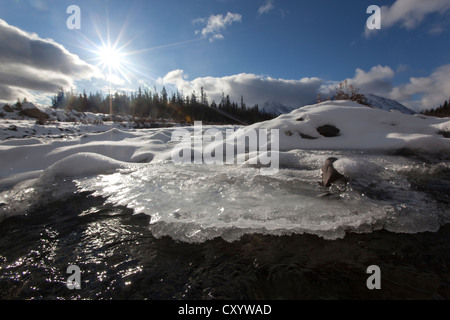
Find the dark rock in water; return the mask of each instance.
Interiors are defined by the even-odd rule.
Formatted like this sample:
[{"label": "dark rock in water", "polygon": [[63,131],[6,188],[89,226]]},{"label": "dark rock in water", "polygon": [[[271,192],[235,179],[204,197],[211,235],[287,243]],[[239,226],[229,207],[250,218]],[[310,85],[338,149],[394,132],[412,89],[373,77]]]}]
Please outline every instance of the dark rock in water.
[{"label": "dark rock in water", "polygon": [[446,138],[450,138],[450,132],[443,131],[439,131],[438,134],[444,136]]},{"label": "dark rock in water", "polygon": [[340,129],[339,129],[334,126],[330,125],[326,125],[324,126],[318,127],[317,130],[322,136],[327,137],[336,137],[340,135]]},{"label": "dark rock in water", "polygon": [[323,186],[328,187],[334,182],[338,180],[344,179],[345,177],[334,168],[333,163],[339,159],[332,157],[326,160],[324,165],[322,168],[322,182]]}]

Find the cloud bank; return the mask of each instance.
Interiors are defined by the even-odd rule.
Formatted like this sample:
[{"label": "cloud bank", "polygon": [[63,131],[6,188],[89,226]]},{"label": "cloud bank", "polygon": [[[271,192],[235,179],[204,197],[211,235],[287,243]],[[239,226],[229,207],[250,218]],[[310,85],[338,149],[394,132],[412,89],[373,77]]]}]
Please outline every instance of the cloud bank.
[{"label": "cloud bank", "polygon": [[[352,85],[357,88],[363,93],[370,93],[387,97],[393,89],[393,80],[395,75],[395,71],[389,66],[384,66],[378,65],[372,67],[369,71],[365,71],[359,68],[356,69],[354,77],[352,78],[345,79],[349,85]],[[336,86],[331,87],[333,93],[335,92]]]},{"label": "cloud bank", "polygon": [[294,106],[299,107],[314,102],[317,97],[317,93],[323,81],[318,78],[305,78],[298,80],[294,80],[276,79],[253,74],[244,73],[225,77],[201,77],[190,81],[186,79],[183,70],[175,70],[168,73],[164,78],[160,78],[159,82],[164,85],[172,85],[182,92],[186,95],[190,95],[194,91],[199,95],[202,87],[207,94],[209,102],[215,101],[218,104],[222,98],[222,94],[229,95],[232,101],[239,102],[242,96],[245,102],[248,106],[261,105],[268,101],[276,101],[288,106]]},{"label": "cloud bank", "polygon": [[[368,71],[357,68],[354,77],[346,79],[349,84],[359,88],[362,93],[370,93],[388,98],[393,99],[416,111],[424,109],[435,108],[442,104],[445,100],[449,99],[450,91],[450,64],[439,67],[426,77],[410,77],[408,82],[394,86],[394,80],[396,73],[401,73],[405,67],[401,65],[395,72],[391,67],[378,65],[373,67]],[[332,95],[337,87],[338,82],[333,82],[322,86],[321,91],[325,96]]]},{"label": "cloud bank", "polygon": [[100,72],[97,68],[83,61],[77,56],[69,52],[61,45],[50,39],[42,39],[37,34],[29,33],[10,25],[2,19],[0,19],[0,60],[0,101],[13,101],[19,98],[33,96],[32,91],[38,91],[42,93],[55,93],[59,87],[69,88],[73,86],[75,80],[89,79],[93,77],[101,77]]},{"label": "cloud bank", "polygon": [[[423,108],[429,109],[437,107],[443,103],[446,100],[450,98],[450,64],[448,64],[437,68],[429,77],[412,77],[409,79],[409,83],[403,84],[392,89],[390,93],[390,97],[399,101],[405,101],[405,103],[410,104],[412,108],[419,110]],[[420,96],[420,100],[413,100],[414,96]]]},{"label": "cloud bank", "polygon": [[357,67],[353,77],[336,81],[331,81],[315,77],[305,78],[297,80],[277,79],[259,75],[245,73],[222,77],[200,77],[189,81],[183,70],[173,70],[163,77],[158,79],[158,83],[162,85],[169,85],[174,87],[186,96],[194,92],[199,95],[202,88],[207,95],[209,101],[219,103],[222,98],[222,94],[229,95],[232,101],[239,102],[242,96],[247,106],[262,105],[266,102],[271,101],[279,102],[288,107],[300,107],[315,102],[319,93],[322,98],[332,97],[341,81],[347,80],[348,84],[356,87],[363,93],[370,93],[395,100],[416,111],[424,109],[437,107],[449,98],[450,88],[450,64],[439,67],[427,77],[411,77],[407,83],[395,85],[394,81],[396,73],[400,73],[403,68],[398,68],[397,72],[388,66],[377,65],[366,71]]}]

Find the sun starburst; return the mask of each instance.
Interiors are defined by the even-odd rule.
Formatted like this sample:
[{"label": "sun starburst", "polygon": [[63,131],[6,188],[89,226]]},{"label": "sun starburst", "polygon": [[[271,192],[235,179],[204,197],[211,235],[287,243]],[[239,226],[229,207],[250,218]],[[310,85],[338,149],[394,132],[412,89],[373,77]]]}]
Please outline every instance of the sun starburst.
[{"label": "sun starburst", "polygon": [[120,53],[116,48],[108,46],[103,46],[97,53],[100,60],[101,67],[105,67],[113,70],[117,70],[121,68],[123,66],[124,62]]}]

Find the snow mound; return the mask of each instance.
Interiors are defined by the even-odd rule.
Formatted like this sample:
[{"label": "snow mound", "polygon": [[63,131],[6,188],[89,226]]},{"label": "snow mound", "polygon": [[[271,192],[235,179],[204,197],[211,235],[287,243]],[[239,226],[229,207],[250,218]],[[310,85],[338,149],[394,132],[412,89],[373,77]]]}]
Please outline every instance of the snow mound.
[{"label": "snow mound", "polygon": [[101,155],[92,153],[79,153],[70,156],[59,161],[47,168],[39,178],[40,181],[46,181],[53,180],[56,178],[83,176],[90,176],[88,175],[107,173],[122,168],[126,165],[122,162]]},{"label": "snow mound", "polygon": [[101,174],[109,174],[119,169],[124,168],[126,164],[98,154],[86,153],[78,153],[70,156],[59,161],[42,171],[32,171],[18,174],[14,176],[0,181],[0,186],[11,185],[15,187],[0,193],[0,221],[8,217],[26,213],[39,205],[45,205],[52,201],[62,200],[77,192],[77,190],[71,180],[77,177],[86,177]]},{"label": "snow mound", "polygon": [[[382,110],[369,108],[350,101],[328,101],[316,105],[306,106],[272,120],[248,126],[244,131],[250,129],[278,129],[280,134],[280,151],[299,150],[357,150],[390,151],[399,150],[405,148],[424,152],[439,153],[450,153],[450,140],[438,132],[448,130],[450,124],[450,120],[430,117],[422,117],[395,112],[389,112]],[[324,137],[317,129],[324,126],[336,128],[339,133],[333,137]]]}]

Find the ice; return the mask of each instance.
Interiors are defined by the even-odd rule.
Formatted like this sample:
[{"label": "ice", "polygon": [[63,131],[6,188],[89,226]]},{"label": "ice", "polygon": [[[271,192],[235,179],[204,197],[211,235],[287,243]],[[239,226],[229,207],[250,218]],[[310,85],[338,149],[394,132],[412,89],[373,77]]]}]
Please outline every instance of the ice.
[{"label": "ice", "polygon": [[[95,195],[103,196],[113,203],[119,205],[126,205],[134,209],[136,213],[144,213],[152,216],[151,228],[155,236],[170,236],[176,239],[192,242],[203,241],[227,234],[229,239],[234,232],[236,238],[246,232],[279,233],[306,232],[319,233],[333,237],[343,232],[338,229],[361,224],[368,218],[370,223],[374,218],[374,214],[364,217],[359,217],[343,203],[339,200],[335,201],[335,212],[328,214],[331,199],[319,199],[320,188],[310,184],[296,181],[290,176],[291,172],[287,172],[276,177],[261,176],[257,169],[234,166],[176,166],[167,164],[146,166],[131,173],[118,173],[79,180],[78,185],[82,191],[95,190]],[[385,213],[374,207],[380,217],[384,217]]]},{"label": "ice", "polygon": [[[449,214],[425,194],[411,189],[410,184],[400,169],[408,162],[395,157],[383,161],[372,155],[348,155],[340,162],[354,171],[355,179],[324,197],[324,189],[317,184],[312,175],[313,159],[322,159],[323,155],[311,152],[299,160],[298,169],[283,169],[275,176],[262,176],[256,168],[237,166],[206,166],[162,164],[145,165],[131,170],[77,180],[77,184],[81,191],[95,191],[95,195],[106,197],[110,203],[131,207],[137,213],[146,213],[152,218],[150,228],[155,237],[169,236],[177,240],[189,242],[202,242],[219,236],[231,242],[248,233],[280,235],[306,233],[318,235],[327,239],[341,238],[348,232],[368,232],[383,228],[391,231],[411,233],[437,230],[440,226],[442,217]],[[363,169],[373,169],[370,175],[361,175]],[[365,166],[352,166],[359,161]]]}]

